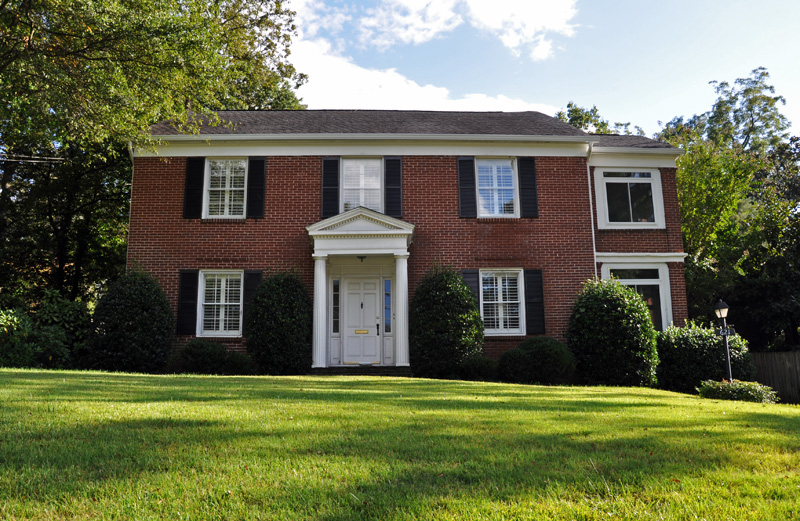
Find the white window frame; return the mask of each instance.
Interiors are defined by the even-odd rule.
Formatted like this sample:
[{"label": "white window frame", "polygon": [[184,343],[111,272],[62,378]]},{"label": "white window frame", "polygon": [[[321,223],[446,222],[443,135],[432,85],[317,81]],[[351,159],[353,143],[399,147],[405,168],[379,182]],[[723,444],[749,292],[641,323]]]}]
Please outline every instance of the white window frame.
[{"label": "white window frame", "polygon": [[516,275],[518,287],[519,309],[519,328],[513,329],[493,329],[485,328],[483,333],[487,336],[524,336],[526,332],[525,288],[524,270],[521,268],[498,268],[494,269],[480,269],[478,282],[479,286],[479,302],[481,317],[484,320],[484,306],[483,279],[484,275]]},{"label": "white window frame", "polygon": [[[202,215],[204,219],[245,219],[247,214],[247,186],[249,174],[249,162],[247,157],[208,157],[205,162],[204,171],[203,202],[203,213]],[[211,161],[243,161],[245,168],[244,178],[242,215],[210,215],[209,211],[210,203],[210,195]]]},{"label": "white window frame", "polygon": [[[662,184],[659,170],[654,168],[604,167],[595,167],[594,172],[598,225],[598,229],[665,229],[665,224]],[[635,178],[635,182],[651,184],[651,190],[655,222],[613,222],[609,220],[608,202],[606,186],[611,183],[631,183],[634,178],[605,178],[604,173],[650,173],[650,178]]]},{"label": "white window frame", "polygon": [[[197,337],[241,337],[242,335],[244,296],[244,270],[202,270],[199,274],[200,279],[198,285],[197,312]],[[204,315],[206,278],[210,276],[233,276],[238,275],[240,279],[239,306],[239,322],[237,330],[219,331],[207,331],[203,330]],[[224,321],[224,318],[219,319]]]},{"label": "white window frame", "polygon": [[[494,218],[503,219],[507,218],[511,219],[520,217],[520,207],[518,166],[516,158],[504,157],[475,157],[475,191],[477,212],[478,218]],[[512,170],[512,174],[514,198],[514,214],[507,214],[497,213],[499,214],[483,213],[481,210],[480,183],[479,178],[479,163],[484,162],[496,162],[499,161],[509,161]]]},{"label": "white window frame", "polygon": [[344,181],[345,163],[348,161],[376,161],[379,163],[380,173],[379,185],[378,192],[379,190],[380,209],[370,209],[384,214],[385,206],[384,198],[385,194],[385,162],[383,157],[378,158],[374,157],[342,157],[340,162],[339,183],[339,209],[341,213],[355,208],[359,206],[347,209],[344,208],[345,203],[344,198],[345,185]]},{"label": "white window frame", "polygon": [[618,279],[623,285],[630,286],[636,284],[658,284],[661,308],[662,312],[662,324],[660,328],[656,324],[656,328],[663,330],[673,323],[672,305],[669,270],[666,263],[644,263],[640,262],[634,263],[603,263],[601,269],[601,278],[608,281],[611,277],[611,272],[615,270],[634,269],[657,269],[660,276],[656,279]]}]

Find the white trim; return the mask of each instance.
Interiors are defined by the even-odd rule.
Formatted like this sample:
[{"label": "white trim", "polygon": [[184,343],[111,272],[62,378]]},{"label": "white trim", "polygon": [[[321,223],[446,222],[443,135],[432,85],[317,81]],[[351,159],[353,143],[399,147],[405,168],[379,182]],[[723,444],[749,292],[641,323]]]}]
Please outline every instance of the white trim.
[{"label": "white trim", "polygon": [[[201,338],[242,338],[244,308],[244,270],[199,270],[199,277],[198,286],[197,309],[196,337]],[[203,326],[205,298],[205,287],[206,277],[210,275],[240,275],[239,324],[238,331],[217,331],[204,332]]]},{"label": "white trim", "polygon": [[479,269],[478,277],[479,303],[481,318],[484,319],[484,307],[483,284],[482,282],[484,274],[492,274],[499,275],[516,273],[517,277],[519,305],[519,329],[490,329],[485,327],[484,332],[485,336],[525,336],[526,332],[525,286],[524,268],[486,268],[484,269]]},{"label": "white trim", "polygon": [[658,269],[659,275],[659,279],[619,279],[623,285],[657,283],[659,287],[659,295],[662,313],[662,324],[660,328],[656,326],[657,329],[664,330],[673,323],[671,289],[669,269],[665,262],[641,262],[619,263],[603,262],[601,269],[601,275],[602,279],[607,280],[611,278],[610,275],[611,270],[632,269]]},{"label": "white trim", "polygon": [[[519,219],[521,214],[520,209],[518,162],[516,158],[512,157],[475,157],[474,165],[475,171],[475,189],[477,217],[484,219]],[[479,172],[479,161],[492,162],[509,161],[512,172],[514,212],[513,214],[499,214],[481,213],[481,202]],[[499,189],[495,187],[490,188],[495,191]]]},{"label": "white trim", "polygon": [[654,149],[650,150],[618,148],[616,147],[612,149],[608,148],[594,147],[589,162],[589,166],[596,167],[665,168],[676,168],[676,158],[682,154],[670,149]]},{"label": "white trim", "polygon": [[338,133],[262,134],[234,134],[185,134],[151,135],[153,139],[162,142],[174,142],[199,140],[214,141],[256,141],[260,140],[279,141],[319,141],[340,140],[351,141],[355,140],[370,141],[382,140],[399,141],[411,141],[415,140],[434,141],[527,141],[541,143],[585,143],[598,140],[580,136],[530,135],[511,134],[507,135],[496,134],[431,134],[409,133]]},{"label": "white trim", "polygon": [[586,157],[588,146],[585,141],[581,143],[566,142],[562,143],[546,142],[502,141],[474,141],[466,140],[446,141],[419,139],[415,141],[386,140],[382,141],[347,140],[333,141],[285,141],[272,139],[249,141],[208,141],[199,136],[192,140],[165,144],[152,148],[139,148],[134,151],[134,157],[203,157],[209,154],[231,156],[264,156],[268,157],[297,156],[335,156],[339,157],[354,156],[388,157],[403,156],[498,156],[515,157],[522,156],[553,157]]},{"label": "white trim", "polygon": [[[202,202],[202,219],[208,219],[241,220],[246,219],[247,213],[247,193],[249,173],[249,157],[230,157],[214,156],[205,158],[204,167],[203,193]],[[242,215],[209,215],[209,209],[210,201],[209,197],[210,187],[210,161],[243,161],[245,166],[244,179]]]},{"label": "white trim", "polygon": [[[627,230],[638,229],[662,229],[666,228],[661,178],[659,169],[648,168],[610,167],[598,167],[594,169],[595,191],[597,206],[597,221],[598,229],[623,229]],[[613,222],[609,220],[606,186],[615,183],[629,183],[634,182],[650,184],[655,222]],[[650,173],[651,178],[607,178],[602,175],[607,172],[634,173]]]},{"label": "white trim", "polygon": [[609,263],[647,263],[660,262],[664,263],[675,262],[684,262],[685,258],[688,254],[684,253],[626,253],[604,252],[596,252],[596,257],[598,262]]}]

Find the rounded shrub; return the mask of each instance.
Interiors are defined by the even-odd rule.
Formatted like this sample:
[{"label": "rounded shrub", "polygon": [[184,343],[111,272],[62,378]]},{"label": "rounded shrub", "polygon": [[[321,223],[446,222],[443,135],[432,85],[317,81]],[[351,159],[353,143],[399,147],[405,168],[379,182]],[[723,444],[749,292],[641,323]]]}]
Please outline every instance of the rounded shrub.
[{"label": "rounded shrub", "polygon": [[0,367],[33,367],[36,363],[36,354],[31,338],[33,330],[33,324],[30,318],[23,311],[12,309],[7,310],[0,310]]},{"label": "rounded shrub", "polygon": [[143,372],[158,372],[163,370],[169,353],[173,327],[172,313],[168,302],[158,282],[146,272],[131,271],[113,283],[99,301],[95,310],[87,348],[88,366],[95,368],[116,371]]},{"label": "rounded shrub", "polygon": [[734,380],[733,382],[723,381],[706,380],[701,382],[700,386],[696,389],[699,395],[704,398],[745,401],[761,403],[777,403],[778,397],[776,393],[771,387],[755,382],[742,381]]},{"label": "rounded shrub", "polygon": [[250,356],[246,353],[235,351],[228,351],[223,370],[223,374],[228,375],[253,375],[258,374],[258,369]]},{"label": "rounded shrub", "polygon": [[435,266],[424,276],[416,290],[410,304],[409,317],[409,333],[411,365],[416,376],[443,378],[454,376],[457,372],[457,367],[467,359],[481,354],[484,339],[483,324],[475,297],[462,278],[454,269]]},{"label": "rounded shrub", "polygon": [[312,301],[306,288],[299,276],[293,273],[278,273],[262,281],[257,290],[246,317],[246,341],[247,351],[264,373],[277,375],[306,373],[310,368],[312,361],[312,328],[313,312]]},{"label": "rounded shrub", "polygon": [[196,338],[192,340],[179,350],[173,360],[171,369],[175,372],[181,373],[202,374],[222,374],[227,360],[227,348],[220,343],[205,339]]},{"label": "rounded shrub", "polygon": [[467,358],[461,362],[457,368],[456,374],[459,379],[471,381],[495,381],[497,378],[497,371],[498,363],[496,359],[481,355],[475,355]]},{"label": "rounded shrub", "polygon": [[53,332],[52,327],[62,331],[64,336],[63,343],[66,349],[66,355],[53,344],[53,348],[59,353],[55,357],[53,353],[46,355],[47,359],[46,367],[67,367],[72,365],[72,359],[79,358],[83,350],[91,324],[91,318],[85,303],[80,301],[72,301],[65,298],[57,290],[46,290],[34,317],[37,331],[48,329],[50,331],[41,331],[42,335],[51,341],[59,334]]},{"label": "rounded shrub", "polygon": [[[662,332],[658,333],[657,342],[660,362],[657,373],[659,386],[664,389],[686,393],[694,393],[697,386],[704,380],[721,380],[728,377],[724,341],[722,337],[716,335],[714,329],[704,328],[690,322],[686,327],[670,327]],[[733,377],[748,380],[755,378],[755,368],[745,339],[737,335],[729,336],[729,347]]]},{"label": "rounded shrub", "polygon": [[501,379],[508,382],[521,383],[556,384],[569,381],[574,369],[574,357],[568,347],[564,343],[549,337],[538,336],[525,339],[518,347],[505,352],[501,355],[498,365],[498,373]]},{"label": "rounded shrub", "polygon": [[619,281],[593,279],[585,283],[574,304],[567,331],[568,344],[574,356],[578,375],[588,383],[633,386],[655,386],[658,357],[656,347],[656,334],[649,311],[644,301],[632,288],[622,285]]}]

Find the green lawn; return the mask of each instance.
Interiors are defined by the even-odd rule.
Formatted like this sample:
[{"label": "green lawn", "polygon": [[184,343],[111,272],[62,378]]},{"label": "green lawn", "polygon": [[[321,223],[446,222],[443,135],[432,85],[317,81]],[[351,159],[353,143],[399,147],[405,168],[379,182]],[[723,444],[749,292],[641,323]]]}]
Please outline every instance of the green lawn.
[{"label": "green lawn", "polygon": [[524,386],[415,379],[323,377],[198,377],[0,370],[0,519],[465,519],[800,519],[800,407],[715,401],[649,389]]}]

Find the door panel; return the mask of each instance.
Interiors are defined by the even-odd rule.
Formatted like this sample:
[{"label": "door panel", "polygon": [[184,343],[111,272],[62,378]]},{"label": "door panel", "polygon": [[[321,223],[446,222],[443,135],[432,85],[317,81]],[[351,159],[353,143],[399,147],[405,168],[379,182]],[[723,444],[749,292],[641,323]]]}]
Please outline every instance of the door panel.
[{"label": "door panel", "polygon": [[380,321],[379,298],[378,290],[379,284],[377,280],[351,280],[346,283],[345,299],[344,358],[343,363],[380,363],[381,359],[380,351],[381,337],[379,326]]}]

